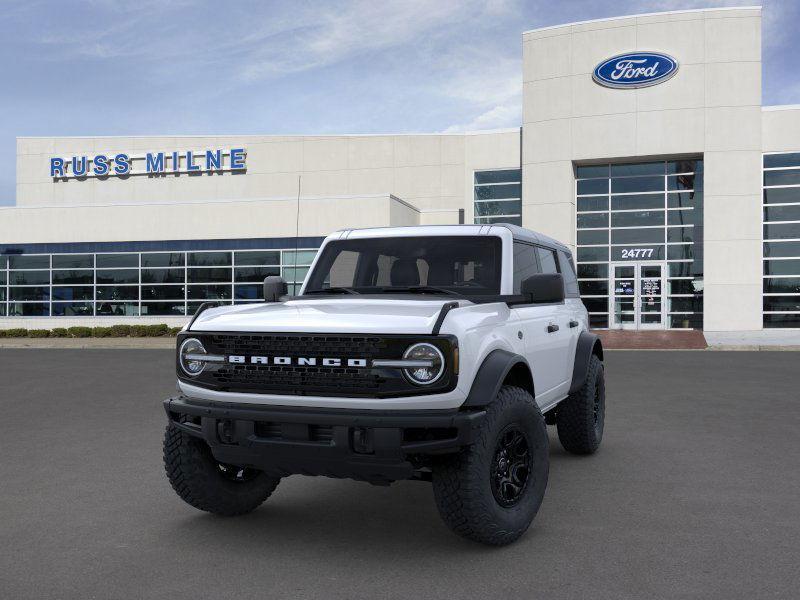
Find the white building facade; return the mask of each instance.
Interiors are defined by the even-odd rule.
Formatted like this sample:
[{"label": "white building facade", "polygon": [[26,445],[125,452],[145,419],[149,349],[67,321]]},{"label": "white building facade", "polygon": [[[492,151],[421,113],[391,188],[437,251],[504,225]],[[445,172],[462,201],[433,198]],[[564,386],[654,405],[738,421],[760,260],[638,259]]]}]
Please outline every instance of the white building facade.
[{"label": "white building facade", "polygon": [[693,328],[713,332],[775,332],[800,328],[800,106],[763,107],[761,101],[761,8],[686,11],[625,17],[539,29],[523,33],[523,122],[520,128],[487,132],[419,135],[18,138],[17,206],[0,209],[0,327],[46,327],[124,322],[182,322],[203,302],[258,302],[263,277],[281,273],[292,285],[301,282],[323,236],[337,229],[401,225],[511,222],[554,236],[574,249],[583,297],[596,328],[671,329]]}]

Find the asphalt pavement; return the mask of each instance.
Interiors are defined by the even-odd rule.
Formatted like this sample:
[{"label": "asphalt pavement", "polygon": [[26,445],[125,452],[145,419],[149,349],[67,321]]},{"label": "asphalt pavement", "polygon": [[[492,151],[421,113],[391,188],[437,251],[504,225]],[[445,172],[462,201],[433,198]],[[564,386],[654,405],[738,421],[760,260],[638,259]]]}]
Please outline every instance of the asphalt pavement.
[{"label": "asphalt pavement", "polygon": [[251,515],[233,519],[210,516],[185,505],[169,487],[161,463],[161,441],[165,419],[160,401],[175,391],[171,350],[64,350],[0,349],[0,597],[9,599],[304,598],[573,598],[577,599],[800,598],[800,355],[796,352],[608,352],[606,359],[608,397],[605,438],[598,455],[577,458],[562,451],[552,427],[550,480],[543,506],[527,535],[506,548],[488,548],[453,536],[439,520],[429,484],[403,481],[385,489],[358,482],[296,476],[283,480],[272,498]]}]

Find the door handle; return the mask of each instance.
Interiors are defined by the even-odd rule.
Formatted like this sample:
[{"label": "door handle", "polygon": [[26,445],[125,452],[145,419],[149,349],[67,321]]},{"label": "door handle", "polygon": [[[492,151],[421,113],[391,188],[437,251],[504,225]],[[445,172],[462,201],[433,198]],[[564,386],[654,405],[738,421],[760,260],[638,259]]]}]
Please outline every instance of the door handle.
[{"label": "door handle", "polygon": [[553,333],[559,330],[559,326],[556,324],[552,324],[552,323],[547,326],[547,332],[549,333]]},{"label": "door handle", "polygon": [[579,322],[574,320],[571,320],[569,323],[569,327],[572,328],[577,327],[579,324]]}]

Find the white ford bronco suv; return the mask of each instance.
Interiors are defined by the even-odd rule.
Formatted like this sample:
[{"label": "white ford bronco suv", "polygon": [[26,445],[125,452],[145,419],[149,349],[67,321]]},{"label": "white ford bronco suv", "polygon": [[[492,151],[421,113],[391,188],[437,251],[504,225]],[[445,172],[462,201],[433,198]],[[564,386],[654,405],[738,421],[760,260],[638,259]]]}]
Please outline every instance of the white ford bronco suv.
[{"label": "white ford bronco suv", "polygon": [[178,336],[176,365],[180,395],[164,402],[168,420],[163,449],[167,476],[179,496],[193,507],[225,516],[253,511],[274,491],[282,477],[297,474],[352,478],[383,486],[404,478],[432,482],[436,504],[445,523],[456,533],[479,542],[498,545],[512,542],[525,532],[543,501],[549,470],[547,423],[556,426],[560,443],[572,454],[595,453],[603,435],[605,397],[602,343],[588,329],[588,317],[579,295],[570,249],[553,239],[510,224],[383,228],[340,231],[326,237],[297,296],[286,297],[287,284],[277,276],[264,281],[265,303],[201,308]]}]

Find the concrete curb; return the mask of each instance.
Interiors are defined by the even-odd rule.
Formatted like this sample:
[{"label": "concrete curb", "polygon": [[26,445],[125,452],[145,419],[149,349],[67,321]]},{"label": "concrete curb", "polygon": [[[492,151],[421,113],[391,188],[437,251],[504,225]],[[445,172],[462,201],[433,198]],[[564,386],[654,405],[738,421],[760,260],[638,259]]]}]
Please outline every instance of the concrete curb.
[{"label": "concrete curb", "polygon": [[155,337],[153,338],[0,338],[0,349],[6,348],[11,349],[138,349],[174,349],[176,342],[175,337]]}]

